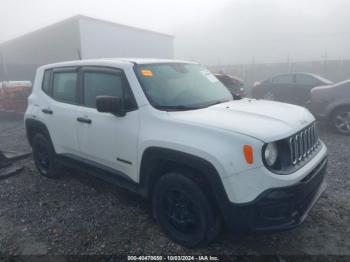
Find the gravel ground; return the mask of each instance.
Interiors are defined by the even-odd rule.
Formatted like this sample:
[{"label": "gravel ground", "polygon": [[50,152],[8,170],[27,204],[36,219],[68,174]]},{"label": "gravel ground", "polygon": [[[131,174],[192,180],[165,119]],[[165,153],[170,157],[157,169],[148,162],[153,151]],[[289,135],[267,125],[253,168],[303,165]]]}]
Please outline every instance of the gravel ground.
[{"label": "gravel ground", "polygon": [[[321,136],[329,148],[328,189],[314,208],[303,225],[291,231],[266,236],[249,236],[238,238],[224,233],[217,242],[204,249],[188,250],[171,242],[162,232],[151,217],[148,203],[136,196],[124,190],[97,180],[86,175],[72,171],[66,172],[63,177],[57,180],[48,179],[39,175],[30,158],[22,161],[25,168],[22,173],[0,181],[0,261],[1,253],[6,255],[21,254],[89,255],[94,254],[132,254],[155,255],[164,254],[235,255],[239,254],[250,255],[350,255],[350,186],[349,173],[350,169],[349,138],[335,134],[323,127]],[[0,119],[0,150],[29,150],[21,120]]]}]

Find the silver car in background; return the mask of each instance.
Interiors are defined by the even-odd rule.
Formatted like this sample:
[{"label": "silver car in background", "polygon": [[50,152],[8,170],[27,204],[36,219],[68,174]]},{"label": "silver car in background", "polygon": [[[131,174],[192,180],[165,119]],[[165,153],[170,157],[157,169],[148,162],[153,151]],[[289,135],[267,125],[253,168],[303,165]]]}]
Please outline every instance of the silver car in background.
[{"label": "silver car in background", "polygon": [[311,90],[311,99],[307,107],[308,107],[313,114],[319,119],[329,122],[334,129],[339,133],[346,135],[350,135],[350,79],[336,84],[316,87]]}]

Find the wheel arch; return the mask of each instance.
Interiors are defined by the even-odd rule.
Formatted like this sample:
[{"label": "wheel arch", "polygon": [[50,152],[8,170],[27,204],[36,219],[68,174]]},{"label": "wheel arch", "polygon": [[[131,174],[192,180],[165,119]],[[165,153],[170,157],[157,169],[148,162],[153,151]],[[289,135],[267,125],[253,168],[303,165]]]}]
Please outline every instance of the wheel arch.
[{"label": "wheel arch", "polygon": [[33,119],[26,119],[25,122],[26,133],[29,144],[32,146],[33,139],[36,133],[41,133],[48,138],[52,145],[53,145],[49,131],[47,127],[44,123],[39,120]]},{"label": "wheel arch", "polygon": [[350,101],[346,101],[348,102],[343,102],[335,104],[334,104],[330,106],[329,107],[327,111],[327,118],[330,119],[332,118],[335,112],[341,108],[346,107],[350,107]]},{"label": "wheel arch", "polygon": [[[212,199],[221,211],[228,207],[229,201],[220,176],[213,164],[206,160],[197,156],[176,150],[158,147],[148,147],[143,153],[140,168],[140,186],[144,189],[144,193],[147,198],[151,196],[154,186],[158,178],[167,172],[177,170],[191,170],[196,171],[196,177],[204,179],[202,183],[206,183]],[[203,178],[199,176],[203,174]],[[225,214],[225,211],[220,213]]]}]

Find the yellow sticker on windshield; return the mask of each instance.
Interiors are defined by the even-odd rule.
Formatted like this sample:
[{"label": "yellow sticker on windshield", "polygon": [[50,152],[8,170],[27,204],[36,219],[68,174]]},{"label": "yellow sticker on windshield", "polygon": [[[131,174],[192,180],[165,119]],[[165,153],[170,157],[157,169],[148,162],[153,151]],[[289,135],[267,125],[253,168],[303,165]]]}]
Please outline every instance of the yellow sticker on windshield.
[{"label": "yellow sticker on windshield", "polygon": [[153,76],[153,72],[151,70],[147,69],[143,69],[142,68],[141,73],[144,77],[152,77]]}]

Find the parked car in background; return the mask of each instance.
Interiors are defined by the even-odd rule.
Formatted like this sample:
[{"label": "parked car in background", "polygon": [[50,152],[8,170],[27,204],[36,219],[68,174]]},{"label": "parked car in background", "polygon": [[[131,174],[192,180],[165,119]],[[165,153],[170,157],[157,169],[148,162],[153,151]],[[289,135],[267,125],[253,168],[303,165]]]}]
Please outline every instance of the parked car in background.
[{"label": "parked car in background", "polygon": [[319,86],[332,85],[332,82],[318,75],[309,73],[290,73],[288,74],[281,74],[261,82],[257,82],[253,85],[251,94],[253,98],[259,99],[272,100],[294,104],[298,105],[305,106],[307,102],[310,98],[310,92],[312,88]]},{"label": "parked car in background", "polygon": [[329,121],[336,131],[342,134],[346,135],[350,135],[350,80],[349,80],[332,85],[329,85],[317,87],[311,90],[311,99],[309,103],[308,107],[317,118],[324,120]]},{"label": "parked car in background", "polygon": [[215,76],[230,92],[233,95],[234,99],[240,99],[247,96],[244,88],[244,84],[243,80],[237,77],[233,76],[223,73],[216,73]]},{"label": "parked car in background", "polygon": [[24,113],[27,107],[27,99],[30,94],[32,89],[32,85],[31,81],[5,81],[0,83],[0,113]]}]

